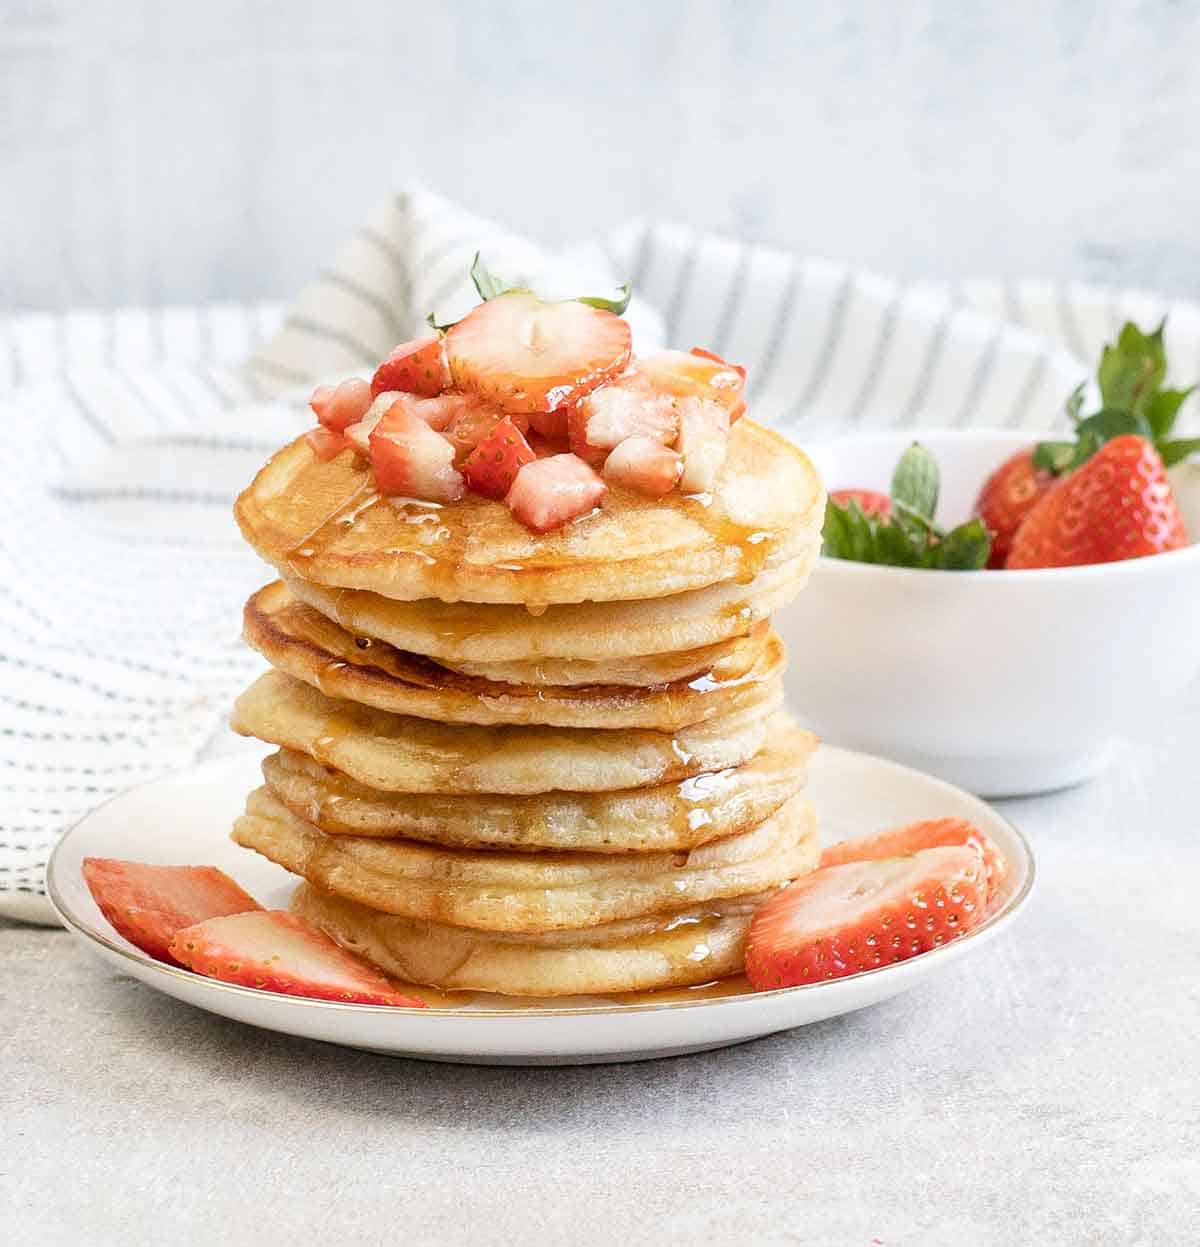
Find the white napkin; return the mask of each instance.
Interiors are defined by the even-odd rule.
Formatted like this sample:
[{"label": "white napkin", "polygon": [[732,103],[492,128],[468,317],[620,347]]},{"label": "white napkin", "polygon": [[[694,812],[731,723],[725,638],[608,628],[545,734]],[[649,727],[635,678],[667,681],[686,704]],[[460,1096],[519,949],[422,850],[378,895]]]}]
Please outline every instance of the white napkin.
[{"label": "white napkin", "polygon": [[229,512],[232,499],[270,452],[311,420],[304,401],[313,383],[369,373],[395,343],[423,332],[427,312],[446,320],[475,302],[467,273],[477,249],[501,277],[530,279],[551,293],[595,293],[628,277],[636,291],[630,313],[638,345],[705,346],[747,367],[752,415],[803,438],[817,430],[959,425],[1050,427],[1064,399],[1126,316],[1150,324],[1169,312],[1168,349],[1177,381],[1200,375],[1200,307],[1137,294],[1032,283],[906,284],[825,261],[748,245],[675,226],[635,223],[561,253],[550,253],[421,189],[393,196],[343,247],[257,350],[273,309],[229,307],[11,318],[0,346],[0,450],[3,454],[0,547],[0,915],[51,921],[43,893],[43,867],[57,837],[88,810],[123,789],[194,762],[222,732],[228,704],[261,664],[238,640],[241,602],[268,575],[238,537]]}]

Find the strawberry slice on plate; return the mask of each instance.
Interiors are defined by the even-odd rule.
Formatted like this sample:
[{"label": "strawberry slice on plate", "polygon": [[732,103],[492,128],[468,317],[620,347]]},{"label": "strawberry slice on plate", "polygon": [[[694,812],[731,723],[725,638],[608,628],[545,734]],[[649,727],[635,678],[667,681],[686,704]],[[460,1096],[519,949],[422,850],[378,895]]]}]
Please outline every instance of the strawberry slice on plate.
[{"label": "strawberry slice on plate", "polygon": [[512,291],[481,304],[446,332],[445,351],[453,383],[510,411],[520,413],[550,412],[571,404],[623,369],[630,357],[631,339],[629,324],[613,313],[578,301],[544,302],[528,291]]},{"label": "strawberry slice on plate", "polygon": [[603,468],[603,477],[612,484],[622,486],[649,497],[662,497],[675,488],[683,471],[683,459],[677,452],[649,437],[633,436],[624,440],[608,455]]},{"label": "strawberry slice on plate", "polygon": [[213,866],[166,866],[108,858],[86,857],[81,865],[84,880],[103,915],[120,935],[156,959],[177,964],[168,948],[177,931],[210,918],[261,910],[261,906],[230,877]]},{"label": "strawberry slice on plate", "polygon": [[300,917],[284,911],[262,911],[209,919],[177,931],[170,948],[177,961],[196,973],[225,982],[276,993],[350,1003],[421,1008],[425,1003],[416,998],[401,996],[379,972],[335,943],[332,939]]},{"label": "strawberry slice on plate", "polygon": [[746,974],[756,991],[824,981],[871,970],[924,953],[977,927],[985,915],[987,880],[981,853],[972,846],[951,845],[925,849],[911,855],[853,862],[820,868],[778,892],[755,911],[747,937]]},{"label": "strawberry slice on plate", "polygon": [[491,431],[468,455],[463,468],[463,474],[470,490],[483,496],[501,500],[509,492],[520,469],[526,464],[534,461],[536,456],[523,435],[508,416],[496,423]]},{"label": "strawberry slice on plate", "polygon": [[435,397],[450,385],[450,380],[441,339],[437,335],[399,344],[376,371],[369,388],[372,398],[389,391],[401,391],[425,397]]},{"label": "strawberry slice on plate", "polygon": [[453,466],[454,447],[403,401],[396,401],[369,433],[370,460],[379,490],[385,494],[439,502],[459,501],[466,492],[464,478]]},{"label": "strawberry slice on plate", "polygon": [[988,885],[988,901],[992,901],[1007,871],[1007,863],[997,847],[987,835],[968,820],[954,816],[915,822],[880,833],[872,837],[846,840],[824,849],[820,861],[820,867],[842,865],[849,862],[910,855],[928,848],[951,845],[965,845],[975,848],[982,857]]},{"label": "strawberry slice on plate", "polygon": [[592,468],[576,455],[568,453],[554,455],[528,463],[521,467],[505,500],[515,517],[527,527],[539,532],[546,532],[557,528],[593,510],[603,497],[608,487]]}]

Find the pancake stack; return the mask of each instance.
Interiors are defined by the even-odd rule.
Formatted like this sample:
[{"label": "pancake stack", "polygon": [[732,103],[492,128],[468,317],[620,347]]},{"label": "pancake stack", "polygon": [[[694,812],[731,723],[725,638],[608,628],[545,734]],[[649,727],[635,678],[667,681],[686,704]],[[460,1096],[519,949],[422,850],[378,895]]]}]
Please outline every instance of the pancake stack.
[{"label": "pancake stack", "polygon": [[379,496],[369,466],[349,452],[322,463],[302,437],[276,454],[237,502],[237,516],[245,537],[280,576],[247,602],[244,636],[273,666],[237,702],[232,726],[277,747],[234,829],[234,838],[303,878],[292,908],[394,977],[416,984],[526,996],[614,993],[703,983],[739,972],[750,914],[767,894],[817,865],[815,817],[801,795],[806,760],[817,743],[782,710],[783,649],[768,616],[801,589],[819,549],[824,496],[809,461],[784,439],[742,418],[731,433],[727,457],[710,493],[653,500],[614,487],[596,513],[550,534],[531,533],[499,503],[475,495],[444,505]]}]

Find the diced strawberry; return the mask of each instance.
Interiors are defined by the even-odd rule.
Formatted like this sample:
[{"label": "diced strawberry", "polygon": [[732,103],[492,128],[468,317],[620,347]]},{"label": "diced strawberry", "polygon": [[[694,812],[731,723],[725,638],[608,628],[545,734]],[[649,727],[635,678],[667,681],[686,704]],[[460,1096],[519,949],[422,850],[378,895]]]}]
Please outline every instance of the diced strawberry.
[{"label": "diced strawberry", "polygon": [[335,432],[344,432],[346,428],[362,419],[371,403],[372,397],[371,385],[360,379],[348,379],[335,387],[321,386],[314,390],[309,403],[321,425]]},{"label": "diced strawberry", "polygon": [[125,860],[88,857],[82,863],[83,878],[102,913],[120,935],[156,959],[176,964],[169,950],[172,939],[178,931],[211,918],[262,909],[260,905],[225,873],[213,866],[164,866]]},{"label": "diced strawberry", "polygon": [[525,438],[538,459],[560,454],[573,453],[570,443],[567,439],[563,439],[542,437],[531,431]]},{"label": "diced strawberry", "polygon": [[447,332],[444,348],[454,383],[514,413],[550,412],[571,404],[624,368],[631,352],[629,324],[611,312],[576,301],[543,302],[530,292],[514,291],[483,302]]},{"label": "diced strawberry", "polygon": [[856,502],[864,514],[884,519],[889,518],[891,513],[891,496],[878,491],[862,489],[842,489],[830,491],[828,499],[844,509],[852,501]]},{"label": "diced strawberry", "polygon": [[587,439],[588,416],[581,406],[575,406],[568,411],[568,446],[570,451],[589,465],[598,469],[603,465],[608,455],[608,450],[590,445]]},{"label": "diced strawberry", "polygon": [[509,418],[505,416],[471,452],[465,461],[463,472],[468,488],[485,497],[501,500],[508,493],[521,467],[535,460],[536,456],[520,431]]},{"label": "diced strawberry", "polygon": [[982,857],[974,846],[958,845],[925,849],[908,856],[861,861],[820,868],[775,894],[754,912],[747,938],[746,973],[753,987],[762,990],[812,983],[867,971],[926,952],[975,928],[985,916],[987,881]]},{"label": "diced strawberry", "polygon": [[404,343],[396,347],[379,367],[374,375],[370,388],[373,397],[388,391],[401,391],[425,397],[436,396],[449,386],[450,381],[441,337],[433,336]]},{"label": "diced strawberry", "polygon": [[700,493],[711,489],[726,455],[729,429],[729,416],[725,408],[710,400],[693,397],[679,399],[679,415],[680,425],[676,448],[683,459],[683,471],[679,482],[681,490],[688,493]]},{"label": "diced strawberry", "polygon": [[721,405],[727,411],[731,424],[745,412],[744,392],[745,370],[699,348],[694,348],[691,352],[668,350],[637,358],[635,367],[657,390],[681,397],[692,397],[709,400]]},{"label": "diced strawberry", "polygon": [[262,911],[215,918],[179,930],[172,941],[171,952],[178,962],[207,977],[275,993],[351,1003],[421,1008],[425,1004],[420,999],[400,995],[377,970],[337,945],[331,938],[300,917],[283,911]]},{"label": "diced strawberry", "polygon": [[568,423],[571,412],[567,407],[560,407],[551,411],[545,412],[535,412],[529,414],[529,425],[532,430],[545,438],[557,441],[566,441],[568,437]]},{"label": "diced strawberry", "polygon": [[846,840],[824,849],[820,861],[820,867],[841,865],[849,862],[910,855],[924,849],[949,845],[965,845],[975,848],[982,856],[988,887],[988,900],[993,900],[1000,884],[1007,872],[1007,863],[997,847],[988,836],[973,824],[963,818],[947,817],[916,822],[886,831],[868,838]]},{"label": "diced strawberry", "polygon": [[560,454],[526,464],[520,469],[505,501],[515,517],[528,527],[538,532],[547,532],[593,510],[607,491],[607,487],[594,470],[574,454]]},{"label": "diced strawberry", "polygon": [[683,470],[683,460],[677,452],[649,437],[634,436],[622,441],[609,455],[603,467],[603,477],[612,484],[623,486],[650,497],[662,497],[676,487]]},{"label": "diced strawberry", "polygon": [[458,501],[466,494],[463,476],[453,467],[454,449],[450,442],[412,412],[404,401],[396,401],[384,414],[369,435],[370,461],[381,493],[440,502]]},{"label": "diced strawberry", "polygon": [[[463,404],[442,433],[454,447],[456,466],[461,467],[470,453],[481,442],[490,435],[500,421],[505,418],[505,413],[493,405],[484,402],[474,395],[461,396]],[[513,425],[523,433],[525,418],[519,415],[512,418]]]},{"label": "diced strawberry", "polygon": [[639,374],[634,374],[597,388],[580,402],[579,411],[584,427],[583,437],[589,447],[610,450],[630,437],[644,437],[668,445],[675,440],[678,429],[677,400],[670,395],[657,391]]},{"label": "diced strawberry", "polygon": [[305,437],[307,442],[321,462],[327,462],[351,446],[345,435],[334,431],[323,426],[319,425],[307,431]]}]

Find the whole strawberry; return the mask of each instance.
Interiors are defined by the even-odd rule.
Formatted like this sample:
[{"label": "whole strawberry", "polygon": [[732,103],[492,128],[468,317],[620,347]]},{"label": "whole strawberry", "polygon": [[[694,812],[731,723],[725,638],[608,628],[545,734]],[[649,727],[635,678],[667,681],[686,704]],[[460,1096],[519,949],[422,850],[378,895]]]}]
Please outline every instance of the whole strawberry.
[{"label": "whole strawberry", "polygon": [[983,486],[975,504],[975,511],[991,534],[991,548],[987,566],[994,569],[1003,568],[1015,536],[1022,523],[1056,480],[1053,474],[1037,466],[1034,461],[1035,447],[1030,446],[1015,453],[991,474]]},{"label": "whole strawberry", "polygon": [[1163,461],[1153,446],[1141,436],[1127,433],[1103,444],[1088,460],[1045,493],[1018,530],[1005,564],[1008,569],[1049,568],[1103,563],[1147,556],[1182,547],[1189,541],[1185,523],[1167,479]]}]

